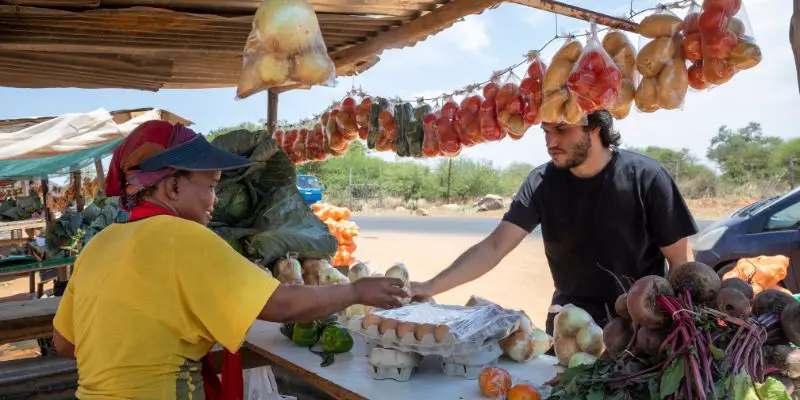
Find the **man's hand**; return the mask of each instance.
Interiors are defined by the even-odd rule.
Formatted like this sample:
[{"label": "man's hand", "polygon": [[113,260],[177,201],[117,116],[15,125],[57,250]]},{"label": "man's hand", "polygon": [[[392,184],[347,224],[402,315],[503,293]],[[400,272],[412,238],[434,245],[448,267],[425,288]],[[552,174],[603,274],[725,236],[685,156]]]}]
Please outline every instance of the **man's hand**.
[{"label": "man's hand", "polygon": [[434,296],[433,286],[430,280],[425,282],[410,282],[410,293],[412,300],[417,301],[426,301]]},{"label": "man's hand", "polygon": [[403,281],[395,278],[373,277],[366,277],[358,280],[352,284],[357,298],[357,303],[373,307],[384,309],[389,309],[398,307],[402,305],[399,299],[410,296],[403,288]]}]

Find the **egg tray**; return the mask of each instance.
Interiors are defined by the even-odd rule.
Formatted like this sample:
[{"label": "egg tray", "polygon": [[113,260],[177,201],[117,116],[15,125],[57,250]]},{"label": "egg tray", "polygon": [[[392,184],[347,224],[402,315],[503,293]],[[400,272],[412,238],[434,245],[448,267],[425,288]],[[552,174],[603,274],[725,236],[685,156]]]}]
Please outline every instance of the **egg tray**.
[{"label": "egg tray", "polygon": [[383,348],[399,350],[405,352],[413,352],[425,355],[436,355],[444,357],[450,357],[477,353],[491,346],[497,340],[489,339],[482,342],[457,342],[452,334],[448,334],[443,341],[437,343],[432,332],[426,335],[421,340],[417,340],[413,331],[406,334],[399,339],[394,328],[379,334],[377,326],[371,326],[365,330],[361,328],[361,319],[353,319],[348,325],[348,330],[365,336],[368,348],[369,349],[379,346]]},{"label": "egg tray", "polygon": [[477,379],[480,374],[485,368],[497,365],[498,360],[503,352],[499,344],[495,342],[479,352],[469,355],[443,358],[441,365],[445,375],[455,377],[461,377],[472,380]]},{"label": "egg tray", "polygon": [[383,380],[390,379],[401,382],[405,382],[410,380],[417,367],[400,368],[394,367],[379,367],[370,365],[372,373],[372,378],[376,380]]},{"label": "egg tray", "polygon": [[428,355],[436,355],[448,357],[476,354],[496,344],[498,340],[505,338],[515,329],[519,322],[520,314],[492,305],[477,307],[450,306],[425,303],[421,303],[395,309],[378,312],[373,314],[385,319],[390,318],[400,322],[408,322],[418,324],[427,324],[439,326],[445,325],[449,328],[445,335],[440,333],[438,342],[434,332],[428,332],[417,340],[418,331],[407,331],[402,337],[398,337],[396,328],[389,328],[380,333],[378,325],[371,325],[364,330],[361,323],[368,315],[352,318],[347,324],[349,331],[363,336],[371,346],[378,345],[385,348]]}]

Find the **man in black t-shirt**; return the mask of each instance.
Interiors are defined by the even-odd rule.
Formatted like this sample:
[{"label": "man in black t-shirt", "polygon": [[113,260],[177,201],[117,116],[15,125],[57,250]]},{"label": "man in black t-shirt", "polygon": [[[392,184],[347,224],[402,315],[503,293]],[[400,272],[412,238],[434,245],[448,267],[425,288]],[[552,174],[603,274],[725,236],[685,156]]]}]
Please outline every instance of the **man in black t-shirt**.
[{"label": "man in black t-shirt", "polygon": [[[546,254],[555,286],[552,305],[573,304],[586,310],[602,327],[607,320],[606,305],[613,313],[615,300],[623,292],[614,276],[626,283],[625,276],[634,280],[647,275],[666,275],[666,260],[672,267],[690,261],[692,257],[687,238],[697,232],[697,227],[678,189],[667,171],[656,160],[617,148],[621,136],[614,130],[612,116],[604,109],[589,114],[584,125],[542,123],[551,161],[534,169],[522,185],[498,227],[486,238],[466,251],[448,268],[427,282],[412,284],[412,294],[418,298],[430,297],[476,279],[492,269],[540,224]],[[522,288],[536,290],[537,282],[514,282]],[[549,313],[546,324],[548,333],[552,334],[553,313]]]}]

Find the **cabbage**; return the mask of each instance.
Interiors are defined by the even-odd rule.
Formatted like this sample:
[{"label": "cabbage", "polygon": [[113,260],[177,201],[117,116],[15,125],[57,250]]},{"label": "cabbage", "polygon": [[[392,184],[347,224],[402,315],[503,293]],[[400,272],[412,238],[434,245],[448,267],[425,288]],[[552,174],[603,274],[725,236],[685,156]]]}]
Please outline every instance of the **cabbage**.
[{"label": "cabbage", "polygon": [[230,222],[234,223],[243,219],[249,215],[252,207],[250,194],[247,187],[241,184],[235,183],[226,186],[222,186],[218,191],[217,195],[219,202],[215,207],[212,217],[223,222]]},{"label": "cabbage", "polygon": [[237,130],[214,138],[211,144],[248,158],[255,163],[248,168],[224,172],[217,192],[220,199],[209,227],[222,238],[228,241],[236,240],[244,243],[241,253],[252,259],[259,259],[265,264],[269,264],[290,252],[297,253],[300,258],[326,259],[336,253],[338,242],[330,233],[326,225],[315,217],[296,187],[296,172],[294,163],[264,131]]}]

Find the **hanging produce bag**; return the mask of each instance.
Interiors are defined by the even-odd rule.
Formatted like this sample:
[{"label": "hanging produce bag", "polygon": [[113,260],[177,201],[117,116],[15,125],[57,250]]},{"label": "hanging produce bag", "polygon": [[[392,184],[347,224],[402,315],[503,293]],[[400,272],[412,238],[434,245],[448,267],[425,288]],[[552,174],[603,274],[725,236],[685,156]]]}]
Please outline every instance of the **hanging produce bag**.
[{"label": "hanging produce bag", "polygon": [[567,85],[571,93],[578,98],[579,105],[584,112],[588,114],[600,109],[607,109],[612,107],[616,101],[622,80],[622,74],[613,61],[603,48],[597,35],[597,24],[592,20],[590,34],[578,60],[575,64],[569,76]]},{"label": "hanging produce bag", "polygon": [[484,99],[481,103],[479,111],[479,117],[481,133],[486,141],[499,141],[506,137],[506,132],[501,128],[497,119],[497,110],[495,100],[499,90],[499,86],[495,80],[499,79],[496,75],[491,81],[483,87],[483,95]]},{"label": "hanging produce bag", "polygon": [[325,129],[325,133],[327,141],[327,145],[333,154],[345,151],[347,147],[347,141],[337,122],[337,118],[340,111],[338,108],[334,108],[329,111],[325,111],[322,115],[321,122]]},{"label": "hanging produce bag", "polygon": [[461,144],[465,147],[471,147],[484,141],[483,135],[481,132],[481,127],[479,115],[480,108],[483,98],[475,93],[474,89],[470,89],[465,95],[461,102],[460,109],[456,112],[455,121],[455,127]]},{"label": "hanging produce bag", "polygon": [[412,157],[419,158],[424,157],[423,148],[425,137],[425,117],[431,113],[432,109],[430,105],[421,102],[413,111],[414,116],[413,129],[407,136],[409,143],[409,149]]},{"label": "hanging produce bag", "polygon": [[683,20],[683,37],[681,49],[686,60],[691,63],[687,71],[688,77],[688,83],[691,89],[699,91],[709,88],[712,85],[704,79],[703,71],[702,39],[699,28],[699,15],[702,10],[694,4],[692,4]]},{"label": "hanging produce bag", "polygon": [[273,134],[272,137],[276,142],[281,149],[285,151],[283,147],[283,140],[284,134],[283,130],[279,129],[276,129]]},{"label": "hanging produce bag", "polygon": [[350,97],[346,97],[339,106],[339,111],[336,115],[336,122],[338,130],[341,133],[345,140],[349,142],[358,138],[358,125],[356,115],[356,103],[354,99]]},{"label": "hanging produce bag", "polygon": [[635,83],[638,77],[636,66],[636,49],[624,33],[619,30],[611,29],[605,36],[602,43],[603,48],[612,59],[622,75],[622,80],[617,98],[608,110],[613,117],[617,119],[625,119],[629,114],[633,103],[635,91]]},{"label": "hanging produce bag", "polygon": [[544,95],[543,90],[543,80],[546,69],[546,65],[540,58],[538,52],[530,52],[528,58],[530,63],[526,72],[526,76],[520,84],[520,89],[523,100],[523,119],[526,124],[530,125],[534,125],[539,123],[541,119],[540,110]]},{"label": "hanging produce bag", "polygon": [[389,105],[387,100],[379,97],[372,102],[370,106],[370,112],[368,117],[367,132],[367,145],[368,149],[375,150],[378,137],[379,139],[381,128],[380,117],[384,111],[388,109]]},{"label": "hanging produce bag", "polygon": [[508,136],[515,140],[520,140],[530,126],[526,124],[523,118],[523,113],[524,101],[519,85],[520,79],[511,71],[508,75],[504,84],[498,93],[495,98],[499,125],[508,133]]},{"label": "hanging produce bag", "polygon": [[298,130],[298,137],[294,145],[293,150],[290,155],[290,157],[295,164],[300,164],[306,162],[306,142],[308,134],[308,129],[303,128]]},{"label": "hanging produce bag", "polygon": [[636,106],[640,111],[648,113],[661,109],[677,109],[682,106],[688,87],[688,75],[682,50],[683,38],[681,32],[684,21],[661,6],[657,12],[644,18],[640,25],[640,50],[637,56],[637,68],[642,77],[635,95]]},{"label": "hanging produce bag", "polygon": [[544,97],[540,111],[542,122],[586,125],[586,115],[579,105],[577,97],[571,94],[567,87],[568,78],[583,49],[583,45],[574,38],[570,37],[555,54],[545,73],[543,83]]},{"label": "hanging produce bag", "polygon": [[377,139],[376,138],[375,150],[380,151],[396,151],[397,147],[396,141],[399,136],[399,128],[394,113],[396,110],[396,104],[388,103],[387,107],[379,113],[379,129]]},{"label": "hanging produce bag", "polygon": [[701,40],[702,68],[704,80],[712,85],[720,85],[727,82],[739,71],[751,68],[760,63],[762,57],[760,47],[756,44],[745,8],[740,0],[710,0],[704,2],[700,13],[697,19],[697,27]]},{"label": "hanging produce bag", "polygon": [[294,145],[299,137],[299,131],[296,129],[289,129],[284,131],[283,138],[283,145],[281,146],[283,150],[287,155],[291,155],[294,150]]},{"label": "hanging produce bag", "polygon": [[422,152],[424,157],[430,158],[439,156],[441,152],[440,142],[437,129],[437,122],[438,116],[432,112],[423,117],[423,129],[424,135]]},{"label": "hanging produce bag", "polygon": [[409,140],[409,135],[413,136],[415,127],[414,123],[413,108],[408,102],[401,102],[395,105],[395,111],[394,115],[397,127],[397,137],[395,140],[396,146],[395,150],[397,155],[401,157],[410,157],[411,154]]},{"label": "hanging produce bag", "polygon": [[321,123],[316,123],[308,132],[306,138],[306,152],[308,161],[323,161],[326,157],[324,146],[324,139],[323,141],[324,134]]},{"label": "hanging produce bag", "polygon": [[455,116],[459,109],[458,104],[450,97],[445,103],[439,112],[439,117],[436,123],[437,131],[440,143],[441,154],[450,157],[455,157],[461,153],[462,145],[455,127]]},{"label": "hanging produce bag", "polygon": [[364,97],[356,108],[356,120],[358,127],[358,135],[359,139],[366,141],[368,140],[369,123],[369,119],[372,103],[372,99],[369,97]]},{"label": "hanging produce bag", "polygon": [[252,27],[243,51],[243,66],[237,89],[237,98],[242,99],[264,90],[292,84],[315,85],[332,85],[335,79],[335,65],[328,55],[316,14],[311,4],[306,0],[265,0],[260,4],[253,20]]}]

